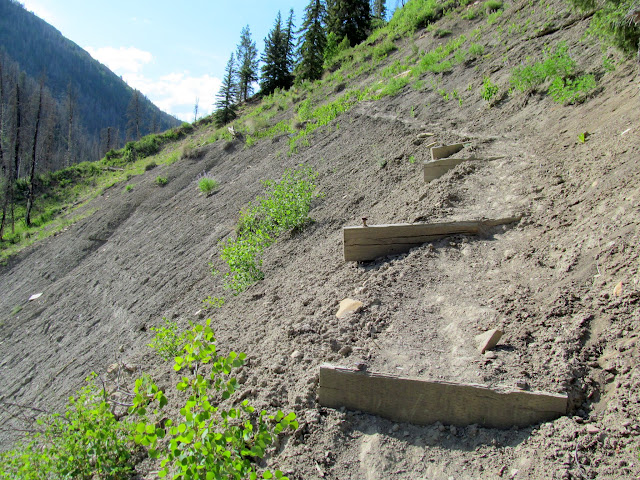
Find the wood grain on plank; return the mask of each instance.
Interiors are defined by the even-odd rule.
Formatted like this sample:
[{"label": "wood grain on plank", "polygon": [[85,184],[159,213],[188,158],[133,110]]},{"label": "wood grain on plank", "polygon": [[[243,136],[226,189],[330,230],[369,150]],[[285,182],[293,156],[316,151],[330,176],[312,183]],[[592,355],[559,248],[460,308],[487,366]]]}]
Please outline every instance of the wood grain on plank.
[{"label": "wood grain on plank", "polygon": [[477,235],[486,228],[498,225],[511,223],[517,221],[520,217],[510,217],[500,219],[438,223],[428,224],[424,223],[406,224],[386,224],[380,225],[344,227],[343,232],[345,261],[365,261],[372,260],[381,256],[397,254],[407,252],[413,247],[448,236],[458,234]]},{"label": "wood grain on plank", "polygon": [[460,426],[475,424],[495,428],[523,427],[555,419],[566,414],[568,399],[566,395],[508,389],[493,389],[481,385],[422,380],[353,370],[327,365],[320,367],[319,400],[321,405],[333,408],[344,407],[377,415],[399,422],[406,422],[423,425],[439,422]]}]

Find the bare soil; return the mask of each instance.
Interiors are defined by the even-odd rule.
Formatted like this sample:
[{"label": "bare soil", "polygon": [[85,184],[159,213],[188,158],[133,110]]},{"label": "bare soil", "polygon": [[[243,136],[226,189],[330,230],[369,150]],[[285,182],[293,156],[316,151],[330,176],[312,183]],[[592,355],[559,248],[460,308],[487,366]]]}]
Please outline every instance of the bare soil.
[{"label": "bare soil", "polygon": [[[530,2],[515,2],[496,23],[505,34],[488,39],[492,56],[439,77],[441,87],[461,92],[462,106],[430,89],[406,89],[397,96],[360,104],[311,136],[309,145],[290,157],[287,137],[263,140],[248,149],[240,143],[207,145],[190,158],[135,178],[133,191],[117,184],[92,203],[96,213],[11,259],[0,271],[0,400],[57,410],[92,371],[103,372],[116,361],[140,367],[166,389],[176,409],[175,373],[146,346],[163,316],[177,320],[181,327],[203,319],[202,300],[209,295],[227,297],[226,305],[211,313],[220,350],[246,351],[251,361],[240,377],[245,395],[261,408],[294,410],[302,420],[299,432],[285,441],[268,463],[286,471],[292,479],[640,478],[640,369],[640,161],[640,95],[637,63],[622,61],[613,73],[602,72],[600,47],[582,39],[587,22],[564,10],[564,2],[550,2],[557,13],[549,18],[542,8],[533,18],[534,26],[549,22],[560,29],[542,36],[506,34]],[[555,421],[520,429],[397,424],[369,414],[323,408],[316,403],[318,370],[323,362],[352,366],[361,360],[373,371],[424,378],[511,386],[524,381],[531,389],[569,394],[570,414]],[[262,191],[261,179],[279,179],[284,169],[304,162],[317,170],[321,198],[315,199],[311,213],[314,223],[302,231],[279,239],[264,255],[265,279],[235,298],[229,295],[208,264],[224,272],[217,243],[232,233],[241,208]],[[598,71],[600,90],[580,106],[562,106],[540,93],[506,96],[489,108],[478,93],[484,74],[506,90],[511,67],[561,40],[565,40],[584,71]],[[367,216],[369,224],[466,220],[522,215],[518,223],[492,229],[479,237],[454,236],[398,255],[360,264],[343,262],[341,229]],[[502,158],[464,163],[428,185],[423,183],[421,163],[429,157],[426,147],[413,143],[418,132],[434,132],[439,143],[465,142],[476,155]],[[475,350],[474,336],[493,327],[504,330],[504,338],[490,355],[482,355]],[[425,30],[406,42],[386,63],[409,55],[413,41],[423,50],[443,41]],[[222,183],[219,191],[208,197],[199,194],[195,178],[205,170]],[[364,302],[364,309],[339,321],[335,316],[338,302],[348,296]],[[20,423],[4,411],[2,436],[4,446],[16,438]],[[441,25],[458,34],[481,23],[446,18]],[[140,464],[140,478],[154,478],[152,463]],[[154,185],[158,174],[169,178],[165,188]],[[577,142],[578,133],[590,132],[586,143]],[[29,303],[28,297],[40,291],[43,297]]]}]

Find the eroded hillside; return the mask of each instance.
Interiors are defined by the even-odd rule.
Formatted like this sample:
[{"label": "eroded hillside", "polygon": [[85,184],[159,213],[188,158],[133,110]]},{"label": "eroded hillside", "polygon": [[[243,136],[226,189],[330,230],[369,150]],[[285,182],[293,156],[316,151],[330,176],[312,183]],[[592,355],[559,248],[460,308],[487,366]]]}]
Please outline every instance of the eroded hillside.
[{"label": "eroded hillside", "polygon": [[[244,137],[197,147],[175,163],[159,167],[131,180],[132,190],[119,183],[87,206],[97,212],[9,260],[0,275],[1,401],[50,409],[60,408],[91,371],[102,373],[116,360],[140,368],[166,389],[171,408],[178,409],[177,375],[146,346],[163,316],[177,321],[181,328],[210,314],[220,350],[246,351],[250,362],[241,375],[242,395],[263,408],[294,410],[300,419],[300,430],[282,444],[267,464],[279,467],[292,479],[541,478],[634,478],[639,475],[639,299],[640,111],[637,64],[605,51],[592,38],[582,39],[589,20],[559,1],[542,4],[520,0],[506,5],[501,15],[469,14],[478,4],[459,9],[428,28],[394,39],[396,49],[360,58],[316,85],[266,100],[271,108],[250,106],[235,127]],[[568,393],[571,413],[555,421],[516,430],[399,424],[368,414],[322,408],[316,401],[319,366],[325,362],[349,366],[363,361],[371,371],[424,378],[512,386],[523,383],[533,390]],[[271,244],[264,254],[264,279],[236,297],[223,289],[224,262],[219,257],[219,242],[234,233],[239,211],[264,190],[260,180],[280,178],[285,169],[302,163],[316,169],[319,196],[311,207],[312,224]],[[416,248],[409,253],[360,264],[343,262],[342,226],[368,224],[465,220],[511,216],[522,218],[509,226],[492,228],[479,237],[455,236]],[[546,94],[551,78],[536,88],[508,93],[515,68],[544,58],[564,42],[579,74],[593,75],[598,85],[574,106],[555,102]],[[415,136],[429,131],[439,144],[465,143],[467,152],[495,160],[465,162],[427,185],[422,179],[422,165],[430,151]],[[349,96],[338,116],[318,128],[301,111]],[[489,356],[477,353],[473,336],[491,328],[502,328],[505,337]],[[437,62],[449,61],[451,65],[417,70],[426,56],[463,35],[464,39]],[[348,296],[364,302],[364,309],[339,321],[335,315],[339,301]],[[220,181],[220,189],[211,197],[198,194],[197,177],[204,171]],[[3,442],[15,440],[19,424],[5,409]],[[203,312],[203,298],[225,296],[222,308]],[[500,89],[488,102],[481,95],[486,77]],[[139,465],[141,478],[154,478],[155,465],[147,459]],[[189,141],[201,146],[210,133],[205,125]],[[159,174],[169,180],[163,188],[155,183]]]}]

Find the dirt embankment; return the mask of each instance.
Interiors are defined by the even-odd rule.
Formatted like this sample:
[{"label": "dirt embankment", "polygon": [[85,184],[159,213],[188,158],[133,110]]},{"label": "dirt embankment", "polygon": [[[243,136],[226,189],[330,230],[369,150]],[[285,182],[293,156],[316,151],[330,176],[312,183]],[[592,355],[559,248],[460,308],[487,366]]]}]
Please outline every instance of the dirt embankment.
[{"label": "dirt embankment", "polygon": [[[285,443],[274,461],[297,479],[534,478],[636,478],[640,473],[638,454],[640,443],[639,301],[640,297],[640,105],[636,64],[623,62],[613,73],[599,73],[600,91],[582,105],[562,107],[541,94],[507,96],[490,109],[477,93],[485,74],[505,88],[511,68],[548,44],[566,40],[582,68],[594,71],[602,60],[599,46],[581,43],[585,21],[528,41],[506,32],[528,2],[518,2],[497,21],[505,35],[487,40],[492,56],[437,78],[448,91],[464,92],[461,106],[431,89],[406,89],[395,97],[362,103],[310,138],[310,145],[289,157],[286,137],[260,141],[253,147],[212,145],[195,157],[162,169],[169,182],[163,189],[154,184],[157,170],[138,178],[131,192],[117,185],[95,201],[97,213],[14,258],[0,273],[0,400],[58,409],[91,371],[103,372],[116,358],[143,368],[173,395],[174,373],[148,350],[149,328],[167,315],[186,327],[208,295],[224,295],[219,278],[211,277],[209,262],[223,271],[216,244],[233,230],[238,211],[262,189],[260,179],[278,178],[285,168],[306,162],[319,172],[318,184],[325,196],[315,201],[311,215],[316,222],[300,233],[282,239],[265,251],[264,280],[228,302],[212,316],[220,349],[248,352],[251,364],[241,379],[256,405],[294,409],[301,418],[301,431]],[[364,360],[371,370],[425,378],[513,386],[522,380],[535,390],[569,393],[571,414],[552,422],[517,430],[401,425],[364,413],[324,409],[316,403],[318,366],[324,362],[350,365]],[[370,224],[494,218],[521,214],[517,224],[492,229],[480,237],[456,236],[395,256],[360,265],[343,262],[341,228],[367,217]],[[465,142],[475,154],[501,158],[462,164],[427,186],[422,180],[421,164],[429,152],[413,140],[421,131],[433,132],[440,143]],[[474,349],[473,336],[494,326],[506,332],[498,348],[487,357]],[[221,182],[221,190],[210,198],[197,194],[196,177],[205,170]],[[335,316],[338,302],[347,296],[364,301],[364,310],[339,321]],[[388,62],[407,56],[414,41],[422,50],[440,41],[424,31],[392,55]],[[457,33],[477,25],[447,18],[443,26]],[[16,436],[10,428],[2,433],[5,443]],[[558,26],[569,23],[563,13],[556,14]],[[591,133],[583,144],[576,137],[584,131]],[[44,296],[28,303],[29,295],[40,292]],[[550,2],[561,13],[563,2]]]}]

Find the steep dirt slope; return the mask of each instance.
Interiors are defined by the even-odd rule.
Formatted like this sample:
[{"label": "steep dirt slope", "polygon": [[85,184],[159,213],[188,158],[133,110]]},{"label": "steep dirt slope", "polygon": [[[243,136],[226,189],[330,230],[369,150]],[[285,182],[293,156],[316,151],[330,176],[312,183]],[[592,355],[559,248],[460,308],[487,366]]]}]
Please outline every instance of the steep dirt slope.
[{"label": "steep dirt slope", "polygon": [[[220,350],[247,351],[251,362],[240,380],[258,407],[294,409],[301,419],[301,431],[284,443],[272,461],[296,479],[537,478],[633,478],[638,477],[640,358],[639,334],[640,106],[636,64],[625,62],[612,73],[599,75],[601,91],[581,105],[564,107],[539,94],[507,96],[490,109],[477,93],[485,73],[505,88],[512,66],[564,38],[586,72],[601,66],[600,47],[579,42],[587,23],[563,12],[563,2],[550,2],[557,13],[550,23],[564,28],[525,42],[517,35],[484,38],[491,56],[438,77],[440,87],[461,92],[463,104],[444,99],[436,90],[406,88],[397,96],[361,103],[310,137],[310,145],[291,157],[286,136],[262,141],[253,146],[214,144],[160,172],[170,180],[164,189],[153,185],[157,170],[142,176],[130,193],[117,185],[95,201],[97,213],[15,258],[0,274],[1,400],[57,409],[91,371],[103,372],[117,358],[152,374],[174,400],[175,374],[145,346],[163,315],[177,320],[181,326],[198,319],[203,297],[224,294],[228,302],[212,316]],[[571,414],[556,421],[518,430],[399,425],[371,415],[320,408],[316,402],[318,366],[324,362],[350,365],[364,360],[371,370],[427,378],[513,386],[523,380],[533,389],[570,394]],[[324,195],[313,202],[313,225],[270,246],[264,257],[265,279],[235,298],[222,290],[220,277],[211,277],[209,263],[224,273],[216,243],[233,231],[239,210],[263,189],[259,180],[279,177],[285,168],[304,162],[320,172],[317,182]],[[361,264],[343,262],[341,227],[358,224],[365,215],[370,224],[491,218],[518,215],[522,221],[488,230],[481,238],[455,236],[399,255]],[[478,155],[502,157],[494,161],[465,163],[425,186],[420,163],[428,158],[428,150],[413,143],[417,133],[432,131],[440,143],[467,142]],[[500,346],[488,357],[474,349],[473,335],[497,326],[506,332]],[[221,190],[209,198],[197,194],[196,177],[205,170],[221,181]],[[354,297],[365,303],[364,310],[341,321],[335,318],[338,300]],[[406,56],[414,42],[423,50],[442,41],[423,30],[386,62]],[[530,2],[516,2],[496,23],[504,32]],[[440,25],[457,33],[481,24],[448,17]],[[141,465],[142,476],[152,478],[153,465]],[[584,144],[575,139],[585,130],[591,134]],[[26,302],[30,294],[44,292],[40,300]],[[542,26],[549,16],[543,11],[536,19]],[[3,432],[5,444],[16,432]]]}]

